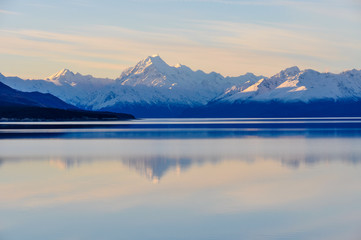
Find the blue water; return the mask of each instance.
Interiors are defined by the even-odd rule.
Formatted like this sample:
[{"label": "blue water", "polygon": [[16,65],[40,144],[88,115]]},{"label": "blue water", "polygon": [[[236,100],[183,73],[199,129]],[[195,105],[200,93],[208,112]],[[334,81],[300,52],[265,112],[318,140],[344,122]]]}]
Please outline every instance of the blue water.
[{"label": "blue water", "polygon": [[78,139],[99,138],[113,138],[117,139],[122,138],[138,139],[151,138],[159,139],[166,138],[227,138],[257,136],[255,137],[294,136],[316,137],[333,136],[361,136],[361,118],[265,118],[261,119],[253,118],[244,118],[242,119],[153,119],[126,121],[92,122],[6,122],[0,123],[0,139],[23,138],[74,138]]},{"label": "blue water", "polygon": [[319,119],[156,119],[125,122],[92,122],[0,123],[0,239],[201,239],[361,239],[361,118],[323,118]]}]

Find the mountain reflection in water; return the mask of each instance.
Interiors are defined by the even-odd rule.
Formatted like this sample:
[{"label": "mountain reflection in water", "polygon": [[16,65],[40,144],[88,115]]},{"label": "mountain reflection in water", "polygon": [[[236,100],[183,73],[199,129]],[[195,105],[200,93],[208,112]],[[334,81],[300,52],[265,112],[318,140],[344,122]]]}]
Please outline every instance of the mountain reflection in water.
[{"label": "mountain reflection in water", "polygon": [[[66,126],[62,123],[35,124],[29,129],[22,124],[2,127],[0,134],[0,239],[65,239],[90,240],[105,239],[109,240],[126,239],[192,239],[196,240],[221,239],[259,239],[263,240],[288,239],[318,239],[325,240],[348,239],[360,239],[361,207],[361,136],[358,120],[342,121],[341,125],[335,122],[322,128],[324,120],[305,124],[302,129],[289,127],[299,123],[292,123],[286,128],[263,128],[253,129],[243,128],[247,123],[237,119],[233,126],[218,121],[213,129],[193,120],[172,121],[163,119],[165,126],[153,128],[159,121],[148,120],[144,122],[115,127],[110,123],[105,123],[111,127],[97,126]],[[308,129],[309,124],[319,124]]]},{"label": "mountain reflection in water", "polygon": [[[213,164],[229,160],[247,162],[255,162],[259,160],[278,162],[284,167],[296,169],[301,165],[309,166],[324,163],[341,161],[348,164],[359,164],[361,160],[361,138],[292,138],[282,137],[280,138],[246,138],[214,139],[146,139],[142,140],[112,139],[95,139],[73,140],[60,139],[46,140],[20,140],[4,141],[0,147],[2,157],[0,160],[2,164],[12,162],[34,160],[42,160],[49,161],[52,165],[64,169],[78,167],[95,162],[117,161],[152,181],[157,182],[172,169],[182,173],[194,165],[201,165],[207,163]],[[18,152],[19,144],[22,151]]]}]

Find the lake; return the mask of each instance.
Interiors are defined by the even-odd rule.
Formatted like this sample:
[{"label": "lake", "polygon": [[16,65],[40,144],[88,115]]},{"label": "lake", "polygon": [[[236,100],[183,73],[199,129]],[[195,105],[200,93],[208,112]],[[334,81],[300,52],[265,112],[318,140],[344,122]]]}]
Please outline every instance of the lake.
[{"label": "lake", "polygon": [[49,239],[55,240],[86,239],[198,239],[328,239],[361,239],[361,118],[303,118],[271,119],[149,119],[119,122],[4,122],[0,124],[0,240]]}]

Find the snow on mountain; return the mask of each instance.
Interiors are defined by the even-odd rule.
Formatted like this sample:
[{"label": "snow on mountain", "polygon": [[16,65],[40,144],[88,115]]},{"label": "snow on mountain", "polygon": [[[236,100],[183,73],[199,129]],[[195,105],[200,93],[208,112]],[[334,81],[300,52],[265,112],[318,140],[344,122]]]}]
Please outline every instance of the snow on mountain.
[{"label": "snow on mountain", "polygon": [[82,85],[83,90],[85,88],[90,88],[90,89],[104,86],[108,84],[111,84],[114,80],[109,79],[105,78],[94,78],[93,76],[89,75],[82,75],[79,73],[74,74],[74,73],[67,69],[62,69],[62,70],[56,73],[45,79],[45,81],[48,81],[54,83],[55,85],[62,86],[71,85],[69,86],[75,87],[78,85]]},{"label": "snow on mountain", "polygon": [[49,108],[68,109],[76,109],[75,107],[68,104],[56,97],[50,94],[45,94],[37,92],[23,92],[12,88],[3,83],[0,82],[0,106],[24,106],[22,107],[28,106],[45,107]]},{"label": "snow on mountain", "polygon": [[121,73],[120,77],[114,80],[99,78],[95,78],[90,75],[82,75],[78,73],[74,73],[67,69],[64,69],[52,75],[45,79],[37,80],[24,80],[14,77],[3,78],[1,81],[14,88],[23,91],[38,91],[44,93],[50,93],[69,103],[81,108],[96,110],[104,109],[118,111],[121,106],[132,104],[143,105],[161,105],[168,106],[175,105],[189,107],[201,106],[216,98],[228,89],[233,87],[241,90],[244,84],[252,83],[261,78],[249,73],[243,76],[235,77],[226,77],[214,72],[208,74],[200,70],[194,71],[184,65],[178,64],[175,66],[170,66],[157,55],[146,57],[133,67],[127,69]]},{"label": "snow on mountain", "polygon": [[[62,80],[63,80],[63,83],[67,83],[69,81],[66,81],[67,79],[72,80],[73,76],[74,78],[74,73],[67,69],[62,69],[62,70],[52,75],[45,80],[47,80],[54,83],[54,84],[59,86],[62,85],[64,85],[59,81]],[[72,84],[73,82],[69,83]]]},{"label": "snow on mountain", "polygon": [[147,86],[156,87],[154,86],[162,87],[166,85],[170,88],[169,82],[170,81],[166,79],[166,75],[172,75],[174,72],[172,68],[167,64],[157,55],[150,57],[150,56],[141,61],[134,66],[125,70],[117,80],[121,85],[126,85],[130,86],[143,85]]},{"label": "snow on mountain", "polygon": [[222,99],[226,98],[243,91],[256,83],[260,81],[260,79],[263,79],[263,76],[257,76],[251,73],[247,73],[247,74],[237,77],[227,77],[227,79],[233,82],[231,87],[227,88],[223,93],[216,98],[211,101],[215,102],[218,101]]},{"label": "snow on mountain", "polygon": [[305,70],[301,71],[296,67],[292,67],[284,70],[270,78],[264,78],[245,89],[241,89],[231,95],[225,95],[217,100],[224,102],[259,101],[269,101],[273,100],[287,102],[308,102],[312,100],[330,100],[361,99],[361,71],[356,70],[346,71],[339,74],[326,73],[322,73],[312,70]]},{"label": "snow on mountain", "polygon": [[44,79],[36,80],[25,80],[15,77],[5,77],[0,74],[0,81],[17,90],[30,92],[37,91],[44,93],[51,93],[66,102],[81,108],[93,110],[107,110],[121,112],[123,108],[131,110],[141,107],[146,110],[156,106],[173,112],[187,108],[193,108],[207,105],[209,103],[234,103],[246,101],[259,101],[306,102],[317,100],[361,99],[361,70],[346,71],[340,74],[320,73],[313,70],[301,70],[297,67],[288,68],[269,78],[248,73],[237,77],[224,77],[216,72],[206,73],[200,70],[195,71],[184,65],[170,66],[157,55],[144,58],[134,66],[127,69],[115,80],[104,78],[96,78],[89,75],[83,75],[64,69]]},{"label": "snow on mountain", "polygon": [[90,101],[98,94],[97,91],[114,82],[114,80],[102,78],[95,78],[90,75],[82,75],[79,73],[75,74],[66,68],[47,78],[41,79],[24,80],[17,77],[9,77],[0,79],[0,81],[15,89],[27,92],[38,91],[42,93],[50,93],[66,102],[81,108],[91,109],[88,103]]},{"label": "snow on mountain", "polygon": [[181,105],[191,107],[204,105],[221,94],[228,88],[241,85],[247,81],[253,81],[260,78],[252,74],[248,74],[243,76],[232,78],[228,77],[226,78],[219,74],[214,72],[208,74],[201,71],[192,71],[189,67],[179,64],[175,66],[170,66],[166,63],[158,56],[150,56],[141,61],[134,66],[125,70],[116,81],[117,82],[108,88],[108,94],[99,94],[92,104],[97,109],[108,108],[114,106],[127,104],[154,105],[163,105],[167,106],[176,105]]}]

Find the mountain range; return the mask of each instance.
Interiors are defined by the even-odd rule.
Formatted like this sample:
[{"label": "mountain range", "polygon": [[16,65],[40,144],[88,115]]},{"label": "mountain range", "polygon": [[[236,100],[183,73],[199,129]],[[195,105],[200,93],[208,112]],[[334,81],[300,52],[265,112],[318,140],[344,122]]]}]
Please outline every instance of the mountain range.
[{"label": "mountain range", "polygon": [[37,91],[43,93],[49,93],[72,105],[81,109],[101,111],[124,112],[130,113],[138,117],[282,117],[319,116],[361,116],[361,70],[349,70],[338,74],[328,73],[322,73],[309,69],[301,71],[298,67],[288,68],[271,77],[257,76],[251,73],[235,77],[225,77],[215,72],[207,73],[199,70],[195,71],[183,65],[170,66],[155,54],[142,60],[134,66],[124,70],[117,79],[97,78],[64,69],[48,78],[36,80],[26,80],[16,77],[6,77],[0,74],[0,82],[18,90],[28,92]]},{"label": "mountain range", "polygon": [[14,89],[0,82],[0,106],[31,106],[48,108],[67,109],[78,109],[71,105],[66,103],[58,98],[50,94],[46,94],[37,92],[22,92]]},{"label": "mountain range", "polygon": [[74,120],[121,120],[134,118],[133,116],[126,114],[119,113],[99,112],[88,111],[79,109],[78,108],[66,103],[58,98],[48,93],[47,94],[36,92],[24,92],[10,88],[10,87],[0,82],[0,120]]}]

